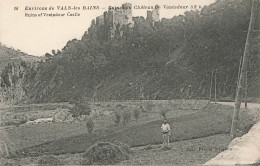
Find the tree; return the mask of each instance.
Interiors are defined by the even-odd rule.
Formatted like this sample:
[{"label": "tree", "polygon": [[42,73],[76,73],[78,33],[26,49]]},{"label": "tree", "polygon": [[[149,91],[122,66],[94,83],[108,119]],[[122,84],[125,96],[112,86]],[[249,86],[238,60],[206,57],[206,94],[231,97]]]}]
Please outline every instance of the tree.
[{"label": "tree", "polygon": [[60,55],[62,52],[59,50],[57,50],[57,55]]},{"label": "tree", "polygon": [[76,100],[75,105],[72,111],[71,112],[73,117],[79,117],[83,115],[90,115],[91,109],[92,108],[90,108],[88,103],[84,103],[81,101],[77,101]]},{"label": "tree", "polygon": [[122,111],[122,117],[123,123],[124,125],[129,122],[129,121],[131,117],[131,115],[129,110],[124,108]]},{"label": "tree", "polygon": [[212,92],[212,86],[214,73],[214,69],[213,69],[211,74],[211,78],[210,89],[209,102],[210,103],[211,102]]},{"label": "tree", "polygon": [[121,115],[117,109],[115,112],[114,110],[114,119],[113,119],[116,124],[119,125],[121,120]]},{"label": "tree", "polygon": [[45,55],[46,58],[51,58],[53,56],[51,54],[47,53]]},{"label": "tree", "polygon": [[92,119],[93,118],[87,118],[86,121],[86,126],[89,133],[92,133],[94,128],[94,123]]},{"label": "tree", "polygon": [[252,4],[250,20],[248,30],[247,35],[244,52],[243,59],[240,76],[239,79],[237,91],[235,101],[234,113],[233,114],[231,130],[231,139],[235,138],[237,133],[238,121],[239,114],[240,110],[241,101],[242,91],[243,93],[244,82],[246,78],[247,67],[248,65],[248,61],[250,50],[250,45],[252,38],[252,33],[254,29],[254,26],[256,22],[256,18],[259,11],[259,0],[253,0]]},{"label": "tree", "polygon": [[52,55],[55,56],[56,55],[56,51],[54,50],[52,50]]},{"label": "tree", "polygon": [[134,109],[134,117],[138,123],[139,116],[140,118],[140,113],[141,113],[140,109],[141,105],[140,107]]}]

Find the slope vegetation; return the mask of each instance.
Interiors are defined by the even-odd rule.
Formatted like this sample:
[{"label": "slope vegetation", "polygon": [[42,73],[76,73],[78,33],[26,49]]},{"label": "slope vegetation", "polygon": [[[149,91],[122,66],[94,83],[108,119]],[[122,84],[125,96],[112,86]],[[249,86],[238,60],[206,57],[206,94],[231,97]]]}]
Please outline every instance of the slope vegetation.
[{"label": "slope vegetation", "polygon": [[[36,68],[29,69],[25,76],[27,78],[31,78],[23,81],[25,94],[29,98],[23,101],[36,102],[56,102],[77,100],[79,98],[84,98],[97,100],[146,99],[155,99],[192,98],[196,99],[209,97],[211,73],[215,69],[217,80],[217,95],[219,98],[224,97],[234,98],[240,58],[243,54],[247,29],[250,17],[251,1],[234,1],[222,0],[205,7],[200,11],[193,11],[185,12],[185,14],[168,19],[163,18],[161,21],[153,25],[147,20],[142,17],[138,17],[134,18],[135,23],[133,27],[125,26],[120,27],[123,33],[116,33],[114,38],[109,41],[97,38],[99,30],[94,20],[88,31],[83,35],[81,40],[74,39],[67,42],[67,44],[62,50],[54,51],[52,55],[48,54],[49,59],[42,63]],[[259,97],[259,84],[255,84],[259,77],[259,42],[257,42],[257,36],[254,36],[254,42],[252,43],[248,78],[249,76],[249,96]],[[7,78],[2,78],[5,84]],[[9,88],[9,85],[3,85]]]}]

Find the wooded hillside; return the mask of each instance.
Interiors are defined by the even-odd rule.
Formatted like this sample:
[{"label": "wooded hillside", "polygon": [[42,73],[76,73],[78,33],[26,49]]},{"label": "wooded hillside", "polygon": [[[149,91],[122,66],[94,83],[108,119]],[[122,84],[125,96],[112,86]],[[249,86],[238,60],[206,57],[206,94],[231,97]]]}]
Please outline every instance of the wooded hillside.
[{"label": "wooded hillside", "polygon": [[[210,87],[210,81],[211,73],[213,69],[217,70],[217,94],[218,98],[234,98],[240,58],[243,54],[246,36],[246,31],[249,24],[251,1],[246,0],[221,0],[209,6],[204,7],[201,11],[188,11],[184,15],[176,16],[171,19],[162,19],[154,25],[142,17],[136,17],[134,27],[123,26],[123,35],[121,36],[120,32],[116,33],[115,38],[110,41],[106,41],[99,38],[100,33],[94,21],[81,40],[72,40],[61,50],[48,54],[49,59],[38,64],[37,68],[28,68],[24,78],[23,83],[26,94],[23,101],[36,102],[49,102],[68,101],[75,100],[79,98],[86,98],[90,100],[117,100],[148,99],[199,98],[208,99]],[[260,87],[259,75],[260,71],[259,54],[259,42],[255,40],[251,52],[249,68],[249,96],[255,97],[259,97]],[[2,86],[8,87],[2,74]]]}]

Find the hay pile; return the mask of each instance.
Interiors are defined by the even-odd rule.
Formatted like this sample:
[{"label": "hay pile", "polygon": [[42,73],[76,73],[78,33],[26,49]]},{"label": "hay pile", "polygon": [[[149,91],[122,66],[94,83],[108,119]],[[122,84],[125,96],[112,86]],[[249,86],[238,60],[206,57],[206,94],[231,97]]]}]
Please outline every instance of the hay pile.
[{"label": "hay pile", "polygon": [[129,155],[130,151],[131,153],[130,146],[124,143],[114,140],[113,143],[114,144],[119,146],[125,150]]},{"label": "hay pile", "polygon": [[106,165],[115,164],[121,161],[129,159],[129,154],[130,150],[129,146],[120,142],[115,141],[115,142],[112,143],[108,142],[99,142],[95,144],[88,148],[83,156],[85,158],[83,164],[97,164]]}]

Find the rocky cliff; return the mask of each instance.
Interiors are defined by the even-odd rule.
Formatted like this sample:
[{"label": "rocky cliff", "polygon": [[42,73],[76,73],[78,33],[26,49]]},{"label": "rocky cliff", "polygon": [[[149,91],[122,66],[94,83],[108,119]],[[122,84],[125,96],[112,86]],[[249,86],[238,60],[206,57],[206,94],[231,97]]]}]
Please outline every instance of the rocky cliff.
[{"label": "rocky cliff", "polygon": [[25,90],[26,86],[24,83],[26,73],[27,74],[28,70],[32,70],[37,63],[41,60],[43,60],[43,58],[30,55],[27,54],[15,49],[7,47],[4,45],[0,44],[0,98],[0,103],[10,104],[15,103],[24,99],[26,95]]}]

